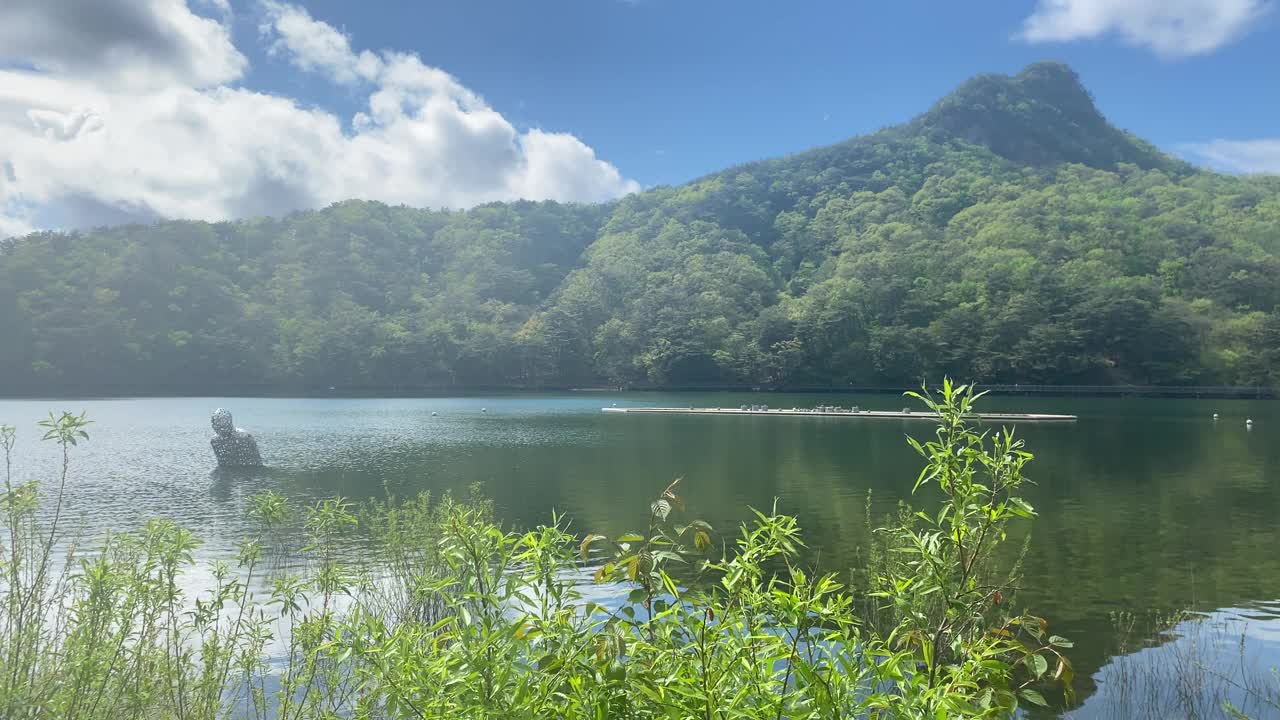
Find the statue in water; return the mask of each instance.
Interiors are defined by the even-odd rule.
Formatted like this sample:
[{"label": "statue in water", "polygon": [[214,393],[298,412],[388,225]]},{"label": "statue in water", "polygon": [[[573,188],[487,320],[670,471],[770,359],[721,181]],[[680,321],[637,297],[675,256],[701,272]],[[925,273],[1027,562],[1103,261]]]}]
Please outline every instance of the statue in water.
[{"label": "statue in water", "polygon": [[234,426],[231,413],[225,409],[219,408],[212,414],[211,423],[216,434],[211,443],[215,456],[220,467],[259,467],[263,465],[256,441],[251,434]]}]

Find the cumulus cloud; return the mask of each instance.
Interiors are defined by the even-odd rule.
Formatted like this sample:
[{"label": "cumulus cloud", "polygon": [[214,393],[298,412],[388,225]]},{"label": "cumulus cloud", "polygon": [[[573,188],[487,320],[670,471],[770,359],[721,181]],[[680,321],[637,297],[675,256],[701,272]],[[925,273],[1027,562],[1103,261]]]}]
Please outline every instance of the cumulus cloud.
[{"label": "cumulus cloud", "polygon": [[[359,91],[366,99],[364,109],[348,120],[287,98],[192,75],[168,75],[163,82],[136,82],[137,67],[124,63],[125,74],[96,74],[77,69],[74,52],[57,62],[27,56],[24,63],[44,70],[0,70],[0,236],[28,231],[34,227],[75,227],[133,219],[176,218],[221,219],[288,212],[354,197],[430,207],[465,207],[494,200],[531,199],[597,202],[639,189],[573,135],[534,129],[521,131],[452,76],[409,53],[355,51],[350,38],[295,5],[264,3],[261,34],[271,51],[298,68]],[[186,4],[148,0],[148,7],[165,9],[179,19],[192,14]],[[127,47],[136,31],[100,40],[101,47]],[[205,47],[188,46],[182,67],[193,64]],[[59,19],[49,16],[39,21],[52,29]],[[27,23],[40,25],[29,7]],[[119,57],[136,57],[142,50],[130,50]]]},{"label": "cumulus cloud", "polygon": [[10,218],[0,214],[0,239],[25,235],[33,232],[35,228],[23,221],[17,218]]},{"label": "cumulus cloud", "polygon": [[349,38],[330,25],[314,19],[301,7],[275,2],[265,2],[263,6],[266,18],[259,28],[273,54],[285,54],[294,65],[304,71],[323,70],[339,83],[352,84],[361,79],[370,80],[375,78],[381,67],[381,61],[375,54],[367,50],[357,55],[352,51]]},{"label": "cumulus cloud", "polygon": [[1036,12],[1024,21],[1021,37],[1030,42],[1067,42],[1114,34],[1133,45],[1148,48],[1165,57],[1183,57],[1208,53],[1236,39],[1243,34],[1270,9],[1270,0],[1040,0]]},{"label": "cumulus cloud", "polygon": [[1185,153],[1217,169],[1230,172],[1252,174],[1280,174],[1280,139],[1231,140],[1217,139],[1207,143],[1188,144],[1181,147]]},{"label": "cumulus cloud", "polygon": [[[21,64],[43,70],[135,89],[145,89],[174,84],[195,87],[207,87],[237,80],[248,62],[234,46],[225,23],[196,14],[181,0],[6,0],[0,4],[0,61]],[[229,6],[210,0],[212,7],[227,15]]]}]

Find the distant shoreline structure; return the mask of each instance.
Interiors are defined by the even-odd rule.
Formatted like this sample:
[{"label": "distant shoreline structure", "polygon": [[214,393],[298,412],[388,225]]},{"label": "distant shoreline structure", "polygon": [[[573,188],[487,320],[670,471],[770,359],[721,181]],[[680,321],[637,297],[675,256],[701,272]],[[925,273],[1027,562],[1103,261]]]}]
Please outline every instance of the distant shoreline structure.
[{"label": "distant shoreline structure", "polygon": [[[619,408],[615,407],[601,408],[603,413],[703,416],[785,417],[835,418],[854,420],[936,420],[939,416],[934,412],[906,410],[900,411],[877,411],[825,406],[813,409],[781,409],[764,406],[752,408],[667,408],[644,407]],[[1069,415],[1034,413],[976,413],[965,416],[975,421],[1006,422],[1069,423],[1078,421],[1077,416]]]}]

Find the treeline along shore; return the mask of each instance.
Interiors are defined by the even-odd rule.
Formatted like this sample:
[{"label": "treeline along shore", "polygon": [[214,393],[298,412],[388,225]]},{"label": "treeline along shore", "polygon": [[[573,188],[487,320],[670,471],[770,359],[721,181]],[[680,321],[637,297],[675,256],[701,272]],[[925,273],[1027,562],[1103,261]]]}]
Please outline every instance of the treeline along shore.
[{"label": "treeline along shore", "polygon": [[921,378],[963,377],[991,387],[1052,386],[1178,387],[1160,394],[1255,396],[1233,388],[1276,388],[1280,378],[1280,178],[1225,175],[1192,166],[1109,124],[1073,71],[1057,63],[1039,63],[1014,76],[977,76],[910,122],[831,146],[727,169],[678,187],[658,187],[605,204],[496,203],[456,212],[351,201],[286,217],[215,223],[174,221],[0,240],[0,393],[325,392],[453,392],[458,389],[590,387],[852,389],[915,387]]}]

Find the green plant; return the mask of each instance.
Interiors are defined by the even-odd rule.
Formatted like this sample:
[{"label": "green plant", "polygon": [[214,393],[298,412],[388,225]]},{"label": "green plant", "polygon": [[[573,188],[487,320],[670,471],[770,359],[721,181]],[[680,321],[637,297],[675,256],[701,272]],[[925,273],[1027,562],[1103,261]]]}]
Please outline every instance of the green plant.
[{"label": "green plant", "polygon": [[[1029,456],[1008,431],[987,438],[966,425],[976,394],[947,382],[938,397],[918,395],[940,418],[935,441],[913,444],[927,464],[915,486],[937,485],[945,500],[935,512],[902,510],[896,523],[881,531],[861,589],[804,568],[800,524],[774,507],[739,527],[735,539],[720,539],[705,521],[684,521],[677,479],[644,508],[645,532],[575,538],[562,517],[523,533],[501,528],[484,501],[423,497],[354,506],[342,499],[323,500],[295,515],[280,494],[260,493],[247,503],[256,530],[240,544],[235,563],[215,562],[211,590],[188,595],[184,578],[196,563],[197,538],[168,521],[153,520],[136,532],[111,534],[86,556],[69,549],[64,564],[50,559],[60,513],[40,523],[34,490],[6,482],[2,508],[10,534],[5,548],[1,705],[6,718],[132,717],[189,719],[452,718],[736,718],[1006,717],[1021,703],[1043,704],[1039,689],[1054,684],[1069,693],[1068,641],[1048,634],[1043,620],[1008,609],[1017,571],[996,561],[1009,524],[1035,515],[1018,493]],[[83,415],[50,419],[46,439],[62,444],[61,492],[76,442],[85,438]],[[0,427],[0,442],[9,458],[15,434]]]},{"label": "green plant", "polygon": [[37,517],[40,485],[34,481],[15,484],[12,475],[12,453],[16,445],[16,429],[11,426],[0,427],[0,441],[5,451],[5,483],[0,509],[5,516],[8,533],[8,544],[0,558],[4,570],[5,594],[2,642],[4,663],[0,663],[0,705],[10,717],[33,716],[54,692],[55,682],[39,672],[41,659],[54,649],[56,636],[47,619],[48,609],[64,606],[69,590],[70,575],[67,570],[75,554],[74,546],[66,546],[66,555],[59,572],[54,554],[59,545],[59,529],[70,468],[71,450],[82,440],[88,440],[86,428],[90,423],[83,414],[64,412],[37,423],[44,432],[41,440],[56,442],[61,448],[61,464],[53,494],[54,512],[43,528]]},{"label": "green plant", "polygon": [[1027,480],[1022,472],[1032,457],[1010,429],[980,434],[969,425],[974,403],[981,395],[970,387],[945,380],[938,395],[908,393],[939,417],[933,441],[907,440],[925,462],[913,488],[913,493],[930,484],[943,494],[938,510],[904,514],[898,525],[880,531],[889,535],[887,571],[874,579],[874,595],[883,599],[897,624],[883,642],[886,653],[910,653],[920,666],[900,682],[918,692],[925,710],[962,714],[1012,711],[1019,699],[1035,705],[1047,705],[1037,686],[1053,682],[1071,700],[1072,665],[1062,650],[1072,647],[1070,641],[1047,632],[1048,622],[1040,617],[1009,612],[1007,602],[1017,584],[1016,568],[999,568],[997,547],[1007,539],[1010,522],[1034,518],[1033,507],[1018,493]]},{"label": "green plant", "polygon": [[675,491],[682,479],[678,478],[666,487],[648,508],[647,530],[645,534],[627,533],[611,541],[603,535],[588,535],[582,541],[579,548],[581,559],[586,562],[594,545],[603,542],[609,543],[606,560],[595,571],[595,582],[627,580],[640,586],[629,594],[628,601],[641,606],[651,619],[669,605],[669,601],[656,598],[665,591],[671,597],[679,596],[675,584],[665,569],[672,563],[688,564],[695,573],[705,568],[705,561],[698,562],[711,547],[711,526],[704,521],[696,520],[683,525],[677,525],[672,514],[673,510],[684,511],[684,501]]}]

